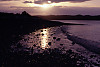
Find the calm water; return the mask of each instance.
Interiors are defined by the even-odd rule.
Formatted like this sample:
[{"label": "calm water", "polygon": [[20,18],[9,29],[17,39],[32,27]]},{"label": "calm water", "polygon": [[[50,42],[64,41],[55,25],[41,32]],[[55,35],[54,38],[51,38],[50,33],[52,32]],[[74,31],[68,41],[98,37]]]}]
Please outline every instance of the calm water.
[{"label": "calm water", "polygon": [[69,28],[65,30],[72,34],[79,37],[90,40],[100,42],[100,21],[88,20],[57,20],[55,21],[60,21],[66,23],[75,23],[84,24],[88,24],[86,25],[78,25],[68,26],[64,26],[65,28]]}]

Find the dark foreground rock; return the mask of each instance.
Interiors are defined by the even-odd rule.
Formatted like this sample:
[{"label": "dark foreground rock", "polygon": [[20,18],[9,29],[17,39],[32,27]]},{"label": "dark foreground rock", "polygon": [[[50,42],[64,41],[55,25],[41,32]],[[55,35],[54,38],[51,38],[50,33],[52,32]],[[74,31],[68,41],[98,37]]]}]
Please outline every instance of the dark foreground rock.
[{"label": "dark foreground rock", "polygon": [[88,59],[86,59],[82,56],[76,53],[72,52],[72,50],[69,50],[65,52],[67,53],[63,54],[62,53],[59,49],[55,48],[56,49],[48,49],[46,50],[42,53],[38,53],[30,54],[30,53],[25,51],[17,52],[11,52],[8,56],[3,59],[0,59],[4,62],[1,64],[1,66],[6,67],[68,67],[66,66],[71,67],[80,67],[91,66],[91,64],[86,60]]}]

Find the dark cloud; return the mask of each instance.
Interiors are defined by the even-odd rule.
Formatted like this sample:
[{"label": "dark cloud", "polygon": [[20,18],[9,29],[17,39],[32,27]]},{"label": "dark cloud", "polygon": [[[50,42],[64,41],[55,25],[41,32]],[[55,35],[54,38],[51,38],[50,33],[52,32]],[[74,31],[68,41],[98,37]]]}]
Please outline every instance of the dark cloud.
[{"label": "dark cloud", "polygon": [[20,1],[18,0],[0,0],[1,1]]},{"label": "dark cloud", "polygon": [[[72,2],[77,3],[75,2],[80,2],[91,1],[89,0],[38,0],[33,2],[36,4],[39,4],[48,3],[48,1],[51,1],[53,3],[66,2]],[[34,3],[31,1],[24,1],[26,2],[22,2],[25,3]]]},{"label": "dark cloud", "polygon": [[10,6],[10,8],[22,9],[31,9],[29,8],[33,9],[38,8],[40,7],[22,7],[14,6]]},{"label": "dark cloud", "polygon": [[56,3],[63,2],[80,2],[91,1],[89,0],[51,0],[51,1]]},{"label": "dark cloud", "polygon": [[48,3],[48,2],[44,0],[45,1],[34,1],[35,4],[39,4]]},{"label": "dark cloud", "polygon": [[0,0],[1,1],[12,1],[10,0]]},{"label": "dark cloud", "polygon": [[22,3],[34,3],[31,1],[25,1]]},{"label": "dark cloud", "polygon": [[[35,2],[29,1],[25,1],[22,3],[32,3],[39,4],[48,3],[48,1],[46,0],[41,0],[43,1],[39,0],[37,1],[33,1]],[[49,1],[50,1],[51,0],[49,0]]]}]

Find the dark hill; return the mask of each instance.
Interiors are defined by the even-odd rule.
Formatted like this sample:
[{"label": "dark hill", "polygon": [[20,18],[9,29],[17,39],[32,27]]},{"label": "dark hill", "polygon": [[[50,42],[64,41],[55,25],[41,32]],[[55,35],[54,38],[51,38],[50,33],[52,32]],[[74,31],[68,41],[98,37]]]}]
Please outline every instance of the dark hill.
[{"label": "dark hill", "polygon": [[49,15],[45,16],[38,16],[44,19],[53,20],[100,20],[100,15],[95,16],[87,15]]}]

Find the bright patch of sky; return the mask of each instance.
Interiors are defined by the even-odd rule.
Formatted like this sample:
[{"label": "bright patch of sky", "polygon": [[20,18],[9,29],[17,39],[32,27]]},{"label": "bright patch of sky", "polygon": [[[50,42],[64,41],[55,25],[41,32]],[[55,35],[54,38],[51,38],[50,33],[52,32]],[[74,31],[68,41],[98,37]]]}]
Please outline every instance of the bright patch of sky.
[{"label": "bright patch of sky", "polygon": [[[43,0],[34,0],[36,1],[32,0],[18,0],[14,1],[14,0],[13,1],[7,0],[9,1],[1,0],[0,1],[0,12],[6,12],[21,13],[22,11],[26,11],[33,15],[41,15],[39,14],[44,15],[59,14],[77,14],[77,12],[81,14],[94,14],[92,15],[97,14],[95,15],[99,14],[100,8],[100,0],[50,0],[52,1],[48,0],[50,1],[45,0],[41,1]],[[89,10],[86,10],[87,9]]]}]

